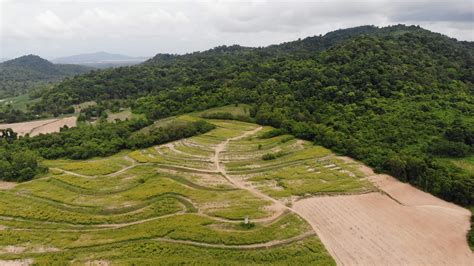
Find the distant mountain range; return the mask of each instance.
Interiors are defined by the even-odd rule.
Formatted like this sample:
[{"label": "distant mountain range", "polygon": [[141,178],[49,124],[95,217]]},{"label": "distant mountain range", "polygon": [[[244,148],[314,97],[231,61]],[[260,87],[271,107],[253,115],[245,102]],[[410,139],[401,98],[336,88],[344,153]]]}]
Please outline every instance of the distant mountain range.
[{"label": "distant mountain range", "polygon": [[118,54],[114,54],[103,52],[98,52],[94,53],[89,53],[57,58],[51,61],[55,63],[68,64],[77,64],[95,67],[99,68],[120,66],[137,64],[143,62],[149,58],[145,57],[132,57],[124,55]]},{"label": "distant mountain range", "polygon": [[90,72],[93,68],[81,65],[63,64],[54,64],[47,60],[35,55],[27,55],[0,63],[0,98],[1,98],[19,95],[25,93],[30,89],[38,85],[62,80],[63,78],[85,73]]}]

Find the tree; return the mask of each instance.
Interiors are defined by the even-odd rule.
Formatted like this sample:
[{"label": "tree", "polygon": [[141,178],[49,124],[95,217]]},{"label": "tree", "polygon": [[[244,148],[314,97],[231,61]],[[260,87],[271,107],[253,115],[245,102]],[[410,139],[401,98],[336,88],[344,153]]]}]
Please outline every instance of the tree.
[{"label": "tree", "polygon": [[13,143],[17,138],[17,133],[12,130],[11,128],[6,128],[8,129],[0,129],[0,140],[6,140],[8,144],[9,143]]},{"label": "tree", "polygon": [[400,158],[401,157],[397,154],[390,154],[385,163],[385,167],[391,175],[395,176],[402,180],[403,181],[407,181],[406,164],[406,162]]}]

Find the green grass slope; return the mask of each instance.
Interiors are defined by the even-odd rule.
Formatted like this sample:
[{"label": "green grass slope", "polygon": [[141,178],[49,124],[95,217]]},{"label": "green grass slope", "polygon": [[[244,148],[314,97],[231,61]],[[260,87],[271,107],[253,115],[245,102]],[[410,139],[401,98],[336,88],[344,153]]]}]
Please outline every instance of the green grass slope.
[{"label": "green grass slope", "polygon": [[[155,263],[158,257],[162,264],[196,263],[201,264],[266,264],[285,265],[289,263],[331,265],[335,263],[310,227],[304,220],[282,205],[278,209],[274,202],[234,183],[239,180],[291,206],[291,198],[322,194],[361,193],[374,190],[362,177],[356,164],[345,162],[325,148],[286,135],[267,138],[262,137],[273,128],[237,121],[209,119],[217,128],[205,134],[149,148],[122,152],[112,156],[87,160],[50,160],[41,162],[50,169],[41,177],[0,192],[0,260],[29,260],[40,265],[69,263],[76,264],[107,262],[120,265]],[[284,151],[284,156],[268,161],[262,158],[265,153]],[[243,114],[244,106],[211,110]],[[199,120],[202,112],[174,118],[185,121]],[[243,223],[245,217],[249,218],[250,224]]]}]

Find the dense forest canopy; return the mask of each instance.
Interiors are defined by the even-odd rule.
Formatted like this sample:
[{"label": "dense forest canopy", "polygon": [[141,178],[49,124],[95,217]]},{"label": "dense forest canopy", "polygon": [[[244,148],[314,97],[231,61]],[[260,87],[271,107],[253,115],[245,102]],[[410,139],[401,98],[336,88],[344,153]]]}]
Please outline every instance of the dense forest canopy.
[{"label": "dense forest canopy", "polygon": [[56,115],[67,112],[71,105],[92,100],[105,102],[115,100],[152,120],[183,113],[236,103],[252,104],[252,115],[258,123],[277,127],[296,136],[314,141],[336,151],[359,159],[380,171],[384,171],[445,199],[467,205],[473,203],[474,179],[472,174],[451,166],[437,158],[449,156],[461,157],[473,154],[474,114],[474,56],[474,43],[460,42],[415,26],[397,26],[381,28],[366,26],[337,31],[292,42],[260,48],[252,48],[237,46],[221,46],[207,51],[183,55],[160,54],[141,65],[96,71],[66,80],[44,93],[41,100],[30,110],[35,114],[51,113]]}]

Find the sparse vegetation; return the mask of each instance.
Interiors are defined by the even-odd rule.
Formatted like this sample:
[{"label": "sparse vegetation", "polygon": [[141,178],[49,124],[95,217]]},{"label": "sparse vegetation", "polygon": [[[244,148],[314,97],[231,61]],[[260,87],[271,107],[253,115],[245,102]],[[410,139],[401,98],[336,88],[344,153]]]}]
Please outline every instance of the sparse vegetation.
[{"label": "sparse vegetation", "polygon": [[[1,191],[0,215],[9,219],[0,219],[0,225],[27,230],[0,230],[0,246],[12,245],[24,247],[25,251],[15,256],[24,257],[40,247],[51,247],[54,252],[35,253],[33,257],[36,262],[84,260],[93,254],[99,258],[119,263],[138,256],[145,262],[148,258],[133,248],[128,251],[128,257],[123,256],[123,251],[135,246],[148,245],[168,246],[167,261],[183,261],[179,253],[204,249],[199,245],[211,245],[207,250],[209,258],[222,259],[224,255],[235,254],[236,258],[246,257],[252,261],[275,259],[299,247],[299,254],[291,261],[327,263],[334,263],[317,238],[310,235],[299,238],[312,230],[308,224],[293,213],[275,213],[268,208],[271,203],[244,190],[236,188],[218,174],[211,174],[215,169],[215,165],[206,162],[215,156],[214,145],[254,129],[256,125],[234,121],[208,120],[215,124],[215,129],[207,133],[168,145],[133,151],[123,151],[113,156],[80,161],[68,160],[48,160],[41,163],[51,169],[43,178],[19,185],[11,190]],[[293,152],[291,158],[297,159],[304,154],[304,147],[292,149],[297,140],[281,141],[282,136],[269,139],[262,139],[251,136],[247,139],[231,141],[228,149],[230,158],[241,153],[235,146],[251,154],[257,143],[262,142],[262,153],[276,147]],[[259,176],[272,172],[262,167]],[[243,163],[248,160],[245,156],[234,160]],[[9,259],[10,255],[2,253],[0,258]],[[264,159],[258,158],[253,163],[263,163]],[[250,218],[247,224],[242,222],[245,216]],[[243,248],[247,245],[257,245],[251,249]],[[283,243],[274,247],[269,243]],[[312,156],[325,153],[311,152]],[[111,251],[118,255],[109,257]],[[196,124],[206,125],[203,121]],[[203,175],[201,171],[210,172]]]}]

